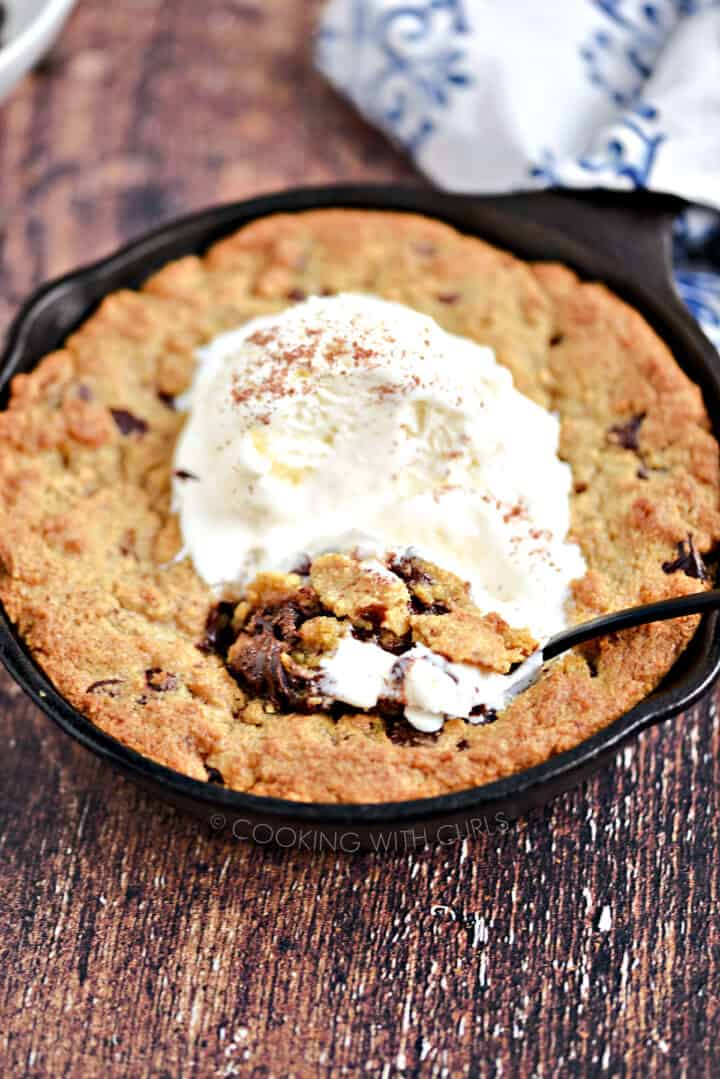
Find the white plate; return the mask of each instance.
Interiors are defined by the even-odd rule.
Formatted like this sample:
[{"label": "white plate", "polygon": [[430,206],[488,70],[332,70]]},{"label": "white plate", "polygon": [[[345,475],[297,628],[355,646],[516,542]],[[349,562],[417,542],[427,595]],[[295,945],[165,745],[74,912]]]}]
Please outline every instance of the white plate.
[{"label": "white plate", "polygon": [[0,102],[6,97],[14,86],[33,65],[37,63],[53,43],[77,0],[5,0],[7,15],[3,32],[3,43],[0,49]]}]

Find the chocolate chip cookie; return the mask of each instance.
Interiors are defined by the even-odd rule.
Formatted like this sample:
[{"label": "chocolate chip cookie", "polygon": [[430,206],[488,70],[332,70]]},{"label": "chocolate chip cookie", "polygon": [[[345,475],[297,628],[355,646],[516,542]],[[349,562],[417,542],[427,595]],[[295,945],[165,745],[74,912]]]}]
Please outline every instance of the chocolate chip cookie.
[{"label": "chocolate chip cookie", "polygon": [[430,735],[410,728],[387,701],[372,711],[335,706],[312,682],[317,663],[347,629],[379,639],[400,661],[408,642],[427,644],[440,653],[509,669],[535,646],[531,638],[472,607],[458,582],[443,579],[440,567],[412,564],[389,567],[398,584],[368,582],[346,553],[336,552],[280,577],[262,576],[241,597],[217,597],[183,556],[179,524],[171,506],[173,451],[184,420],[174,401],[192,381],[198,346],[257,315],[277,312],[310,296],[363,291],[430,314],[445,330],[492,347],[520,391],[560,417],[560,455],[572,467],[572,538],[582,549],[588,572],[574,584],[569,617],[578,622],[614,609],[705,589],[720,532],[718,450],[700,392],[642,317],[601,285],[583,282],[569,269],[552,263],[529,264],[446,225],[414,215],[337,209],[267,217],[215,245],[204,257],[181,258],[154,275],[141,290],[112,293],[60,349],[13,382],[10,406],[0,416],[0,599],[37,660],[68,700],[99,727],[141,753],[181,772],[251,793],[311,801],[366,802],[416,798],[471,787],[542,762],[608,725],[656,686],[690,641],[698,620],[690,618],[639,628],[580,648],[553,664],[505,710],[474,723],[452,718]]}]

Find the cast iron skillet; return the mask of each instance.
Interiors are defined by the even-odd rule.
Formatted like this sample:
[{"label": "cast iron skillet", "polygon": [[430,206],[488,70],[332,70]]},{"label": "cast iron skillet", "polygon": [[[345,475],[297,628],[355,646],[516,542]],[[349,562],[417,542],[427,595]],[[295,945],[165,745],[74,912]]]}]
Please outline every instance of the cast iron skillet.
[{"label": "cast iron skillet", "polygon": [[[169,260],[200,251],[245,223],[270,213],[338,206],[403,210],[428,214],[513,251],[522,258],[562,260],[585,278],[602,280],[645,315],[689,375],[702,388],[710,415],[720,419],[720,359],[675,294],[670,267],[670,221],[682,204],[677,200],[643,193],[622,194],[548,192],[485,198],[368,185],[298,190],[212,209],[167,225],[111,257],[45,286],[27,303],[12,326],[0,369],[0,407],[5,407],[11,375],[31,369],[45,354],[57,347],[107,293],[122,287],[136,287]],[[707,615],[686,651],[657,690],[595,737],[537,767],[481,787],[422,800],[345,806],[305,803],[248,795],[186,777],[146,759],[98,729],[65,701],[35,663],[0,606],[0,660],[38,706],[66,732],[139,783],[175,805],[198,814],[227,836],[302,848],[353,851],[366,847],[396,852],[427,841],[449,843],[467,835],[503,829],[508,821],[566,790],[606,762],[634,734],[689,707],[710,686],[720,670],[720,638],[716,631],[717,615]]]}]

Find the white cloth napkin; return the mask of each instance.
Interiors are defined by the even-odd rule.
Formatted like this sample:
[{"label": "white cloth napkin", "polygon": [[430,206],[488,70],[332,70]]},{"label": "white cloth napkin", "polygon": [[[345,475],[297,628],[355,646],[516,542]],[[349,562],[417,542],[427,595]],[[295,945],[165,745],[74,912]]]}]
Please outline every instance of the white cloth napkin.
[{"label": "white cloth napkin", "polygon": [[[325,75],[372,121],[408,149],[420,168],[439,186],[455,191],[493,193],[553,185],[571,187],[646,188],[679,195],[694,203],[720,210],[720,0],[329,0],[317,36],[317,63]],[[686,214],[677,225],[676,275],[679,291],[710,337],[720,346],[720,219],[716,213],[699,211]]]}]

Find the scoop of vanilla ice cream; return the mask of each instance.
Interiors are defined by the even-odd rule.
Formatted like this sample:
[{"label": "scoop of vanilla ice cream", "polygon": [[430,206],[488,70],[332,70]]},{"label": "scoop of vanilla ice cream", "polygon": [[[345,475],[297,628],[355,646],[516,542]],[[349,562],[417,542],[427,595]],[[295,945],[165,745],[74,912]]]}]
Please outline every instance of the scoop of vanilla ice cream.
[{"label": "scoop of vanilla ice cream", "polygon": [[185,545],[203,579],[214,585],[245,582],[261,569],[289,569],[305,555],[359,548],[365,558],[408,549],[469,580],[477,606],[500,613],[511,625],[526,626],[541,640],[563,626],[568,582],[585,571],[578,547],[568,543],[570,471],[557,457],[558,421],[514,388],[509,371],[496,363],[492,350],[442,330],[432,319],[399,304],[364,295],[346,294],[310,299],[279,314],[259,318],[218,337],[198,353],[197,377],[181,405],[190,413],[176,449],[174,495]]}]

